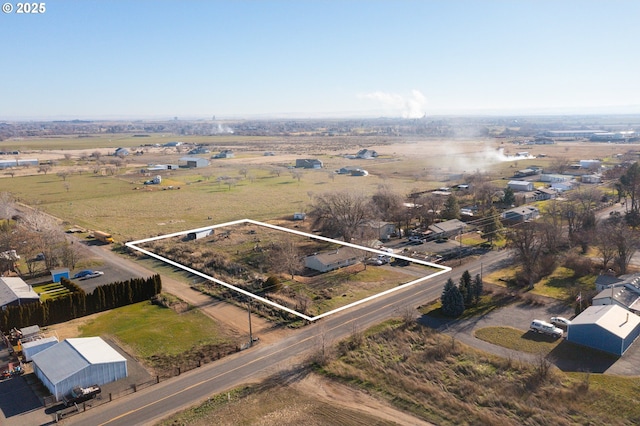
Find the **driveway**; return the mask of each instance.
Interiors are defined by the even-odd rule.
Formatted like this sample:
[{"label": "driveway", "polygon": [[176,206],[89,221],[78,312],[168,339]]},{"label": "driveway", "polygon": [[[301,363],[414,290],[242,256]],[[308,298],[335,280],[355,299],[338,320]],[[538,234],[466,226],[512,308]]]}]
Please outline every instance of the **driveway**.
[{"label": "driveway", "polygon": [[[420,323],[436,329],[470,346],[499,356],[531,362],[536,362],[536,355],[505,348],[486,342],[475,337],[475,331],[486,327],[507,326],[522,330],[523,335],[529,332],[529,325],[533,319],[540,319],[548,321],[550,317],[555,316],[573,317],[573,308],[554,299],[539,298],[545,302],[535,305],[517,302],[481,316],[462,320],[452,320],[423,316],[419,319]],[[573,359],[568,359],[563,354],[567,351],[580,350],[580,346],[563,341],[549,355],[554,364],[564,371],[586,371],[616,375],[633,376],[640,376],[640,342],[636,342],[621,358],[617,359],[603,353],[600,357],[596,351],[589,358]]]}]

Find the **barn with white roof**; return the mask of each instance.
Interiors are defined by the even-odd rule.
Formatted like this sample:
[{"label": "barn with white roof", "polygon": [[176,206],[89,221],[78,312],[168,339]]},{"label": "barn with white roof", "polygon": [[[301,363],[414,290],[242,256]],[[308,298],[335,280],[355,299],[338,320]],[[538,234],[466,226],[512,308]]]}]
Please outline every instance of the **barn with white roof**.
[{"label": "barn with white roof", "polygon": [[44,350],[32,356],[34,373],[57,399],[59,400],[75,386],[90,386],[96,384],[101,385],[127,377],[127,360],[100,337],[90,337],[88,338],[75,338],[67,339]]},{"label": "barn with white roof", "polygon": [[640,316],[633,313],[617,305],[595,305],[589,307],[572,320],[567,332],[567,341],[610,353],[621,357],[640,334]]}]

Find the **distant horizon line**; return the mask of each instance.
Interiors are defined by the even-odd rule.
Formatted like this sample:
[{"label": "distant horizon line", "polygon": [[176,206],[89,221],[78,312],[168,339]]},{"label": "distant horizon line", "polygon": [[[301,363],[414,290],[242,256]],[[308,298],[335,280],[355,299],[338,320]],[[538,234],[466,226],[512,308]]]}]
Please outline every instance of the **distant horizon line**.
[{"label": "distant horizon line", "polygon": [[618,116],[633,115],[640,115],[640,105],[628,105],[626,106],[592,107],[572,108],[541,108],[466,110],[453,110],[448,112],[432,113],[427,112],[419,117],[403,117],[401,113],[385,111],[317,113],[263,113],[241,114],[187,114],[183,115],[175,114],[171,115],[167,114],[128,114],[74,115],[70,114],[54,115],[40,115],[26,116],[22,115],[10,116],[0,116],[0,121],[7,122],[100,121],[159,121],[163,122],[180,121],[209,121],[213,122],[237,120],[269,120],[288,119],[311,120],[319,119],[332,120],[367,119],[380,119],[413,120],[427,118],[460,117],[471,117],[558,116],[579,116],[612,115]]}]

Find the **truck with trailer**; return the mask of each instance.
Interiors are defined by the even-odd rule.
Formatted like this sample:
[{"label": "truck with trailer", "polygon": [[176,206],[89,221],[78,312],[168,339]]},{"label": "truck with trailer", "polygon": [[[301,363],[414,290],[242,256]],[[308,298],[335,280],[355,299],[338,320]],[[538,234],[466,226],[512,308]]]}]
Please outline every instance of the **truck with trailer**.
[{"label": "truck with trailer", "polygon": [[93,234],[94,238],[104,243],[112,243],[115,241],[114,240],[111,234],[100,231],[93,231]]},{"label": "truck with trailer", "polygon": [[101,388],[97,384],[91,386],[85,387],[77,386],[72,389],[70,393],[64,396],[63,399],[64,404],[68,407],[87,401],[91,399],[95,399],[101,392]]}]

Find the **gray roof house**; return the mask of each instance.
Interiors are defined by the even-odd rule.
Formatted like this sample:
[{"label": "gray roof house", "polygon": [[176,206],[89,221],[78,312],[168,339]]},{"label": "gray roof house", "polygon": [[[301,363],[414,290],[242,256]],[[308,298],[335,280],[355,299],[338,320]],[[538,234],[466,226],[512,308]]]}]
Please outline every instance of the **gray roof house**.
[{"label": "gray roof house", "polygon": [[567,331],[566,340],[573,343],[610,353],[621,357],[640,334],[640,317],[617,305],[601,305],[599,306],[590,306],[572,320]]},{"label": "gray roof house", "polygon": [[362,250],[358,250],[351,247],[343,246],[329,252],[319,253],[308,256],[304,259],[305,267],[321,272],[326,272],[348,266],[358,263],[363,256]]},{"label": "gray roof house", "polygon": [[223,150],[213,156],[212,158],[217,159],[233,158],[235,156],[234,155],[233,151],[229,150]]},{"label": "gray roof house", "polygon": [[359,159],[367,159],[376,158],[379,154],[374,150],[367,149],[363,149],[359,151],[358,152],[355,157]]},{"label": "gray roof house", "polygon": [[511,223],[519,223],[528,221],[536,219],[539,215],[539,209],[533,206],[522,206],[514,208],[504,211],[501,216],[504,220]]},{"label": "gray roof house", "polygon": [[446,221],[437,223],[432,225],[428,228],[430,232],[429,237],[433,239],[448,237],[457,235],[465,230],[467,226],[465,223],[457,219],[452,219]]},{"label": "gray roof house", "polygon": [[512,190],[517,192],[522,191],[532,191],[534,190],[534,186],[533,182],[524,181],[516,180],[511,180],[513,181],[509,181],[507,186],[512,189]]},{"label": "gray roof house", "polygon": [[315,169],[320,169],[324,166],[323,165],[322,161],[318,159],[296,159],[296,163],[295,166],[296,168]]}]

